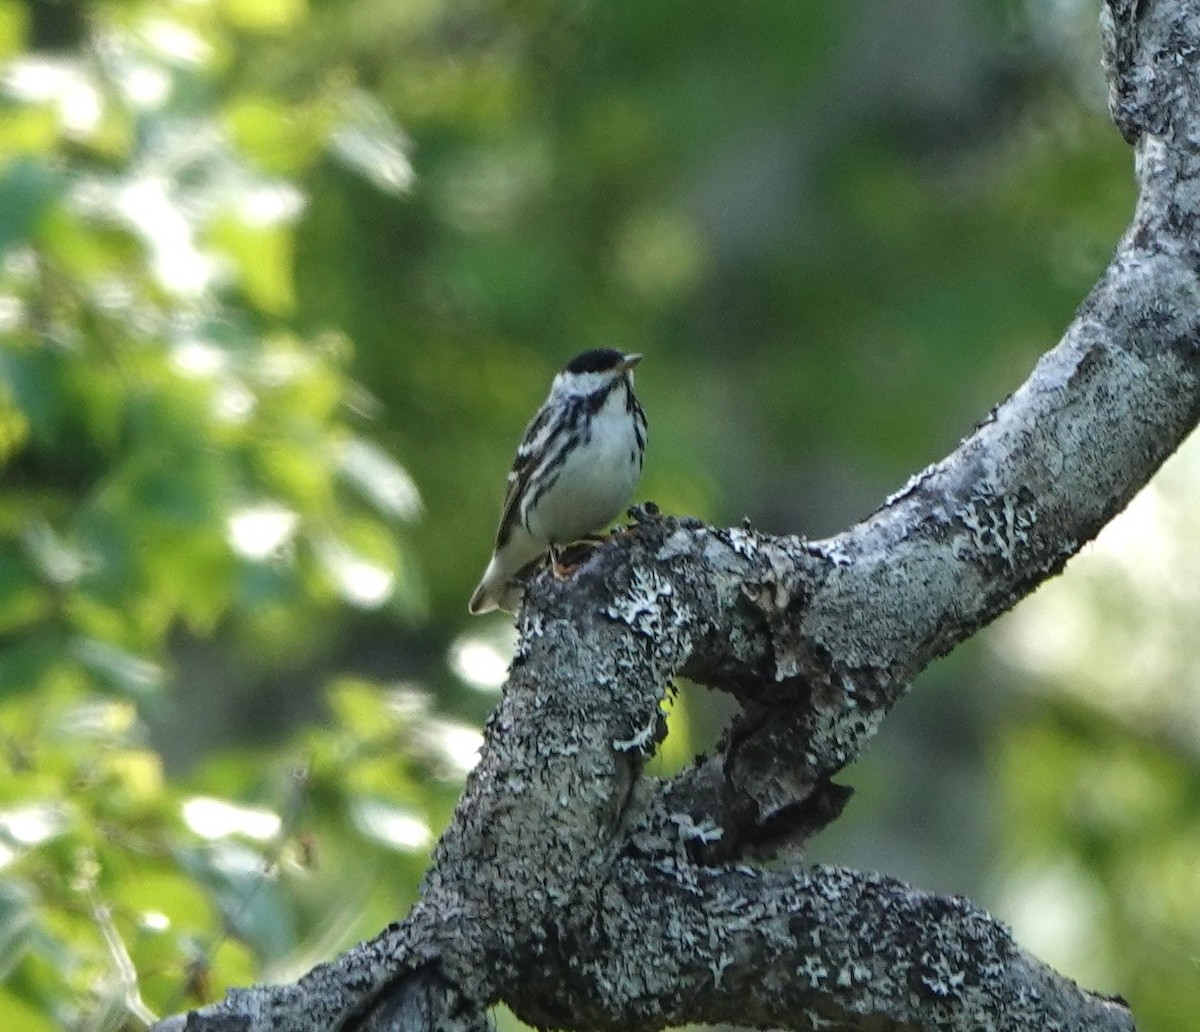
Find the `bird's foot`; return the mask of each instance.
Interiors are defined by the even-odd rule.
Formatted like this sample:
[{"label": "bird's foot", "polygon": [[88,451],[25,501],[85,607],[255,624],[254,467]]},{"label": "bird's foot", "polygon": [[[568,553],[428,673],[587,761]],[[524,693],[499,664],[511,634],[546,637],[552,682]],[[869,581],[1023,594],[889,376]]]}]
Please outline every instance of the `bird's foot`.
[{"label": "bird's foot", "polygon": [[589,536],[565,546],[551,546],[548,553],[551,572],[555,579],[561,581],[568,579],[585,560],[605,539],[599,535],[589,535]]},{"label": "bird's foot", "polygon": [[661,518],[661,512],[657,504],[652,501],[648,501],[631,507],[627,511],[627,515],[633,522],[635,526],[645,524],[653,524]]},{"label": "bird's foot", "polygon": [[567,579],[574,566],[565,564],[562,559],[564,550],[560,546],[551,545],[548,550],[547,556],[549,568],[554,579],[561,581]]}]

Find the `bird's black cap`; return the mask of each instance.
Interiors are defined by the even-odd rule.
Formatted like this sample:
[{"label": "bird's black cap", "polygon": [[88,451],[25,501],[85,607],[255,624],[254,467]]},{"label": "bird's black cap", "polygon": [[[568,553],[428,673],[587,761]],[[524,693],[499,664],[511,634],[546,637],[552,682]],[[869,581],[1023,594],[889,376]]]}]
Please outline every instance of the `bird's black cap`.
[{"label": "bird's black cap", "polygon": [[586,351],[576,356],[564,367],[564,371],[577,374],[605,372],[616,368],[630,357],[618,350],[610,348],[600,348]]}]

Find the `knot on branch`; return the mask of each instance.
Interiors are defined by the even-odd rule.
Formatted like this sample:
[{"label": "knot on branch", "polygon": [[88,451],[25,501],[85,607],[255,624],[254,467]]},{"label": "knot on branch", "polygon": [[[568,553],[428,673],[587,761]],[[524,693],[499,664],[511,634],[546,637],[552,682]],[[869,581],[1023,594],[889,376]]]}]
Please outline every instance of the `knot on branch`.
[{"label": "knot on branch", "polygon": [[1165,136],[1172,127],[1194,121],[1180,115],[1199,109],[1194,73],[1196,42],[1200,27],[1200,9],[1194,0],[1107,0],[1101,12],[1102,60],[1108,79],[1109,114],[1127,142],[1134,144],[1144,135]]}]

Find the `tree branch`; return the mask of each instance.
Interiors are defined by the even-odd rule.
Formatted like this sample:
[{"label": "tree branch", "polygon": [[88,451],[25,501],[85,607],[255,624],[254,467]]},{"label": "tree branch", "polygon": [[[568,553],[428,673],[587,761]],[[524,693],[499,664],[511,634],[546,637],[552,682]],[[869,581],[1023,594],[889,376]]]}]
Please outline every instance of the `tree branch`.
[{"label": "tree branch", "polygon": [[917,1030],[922,1029],[1022,1032],[1114,1032],[1131,1028],[1124,1005],[1089,995],[1016,947],[1007,931],[966,900],[919,893],[888,877],[826,867],[800,872],[764,871],[744,866],[719,870],[623,861],[615,867],[606,900],[594,918],[563,941],[506,1001],[521,1018],[537,1026],[636,1032],[701,1021],[760,1027]]},{"label": "tree branch", "polygon": [[[865,522],[819,543],[650,517],[595,552],[567,585],[542,576],[529,590],[511,677],[451,826],[439,843],[420,902],[406,920],[295,983],[235,992],[220,1004],[161,1024],[160,1029],[476,1029],[488,1004],[504,998],[534,1021],[577,1028],[654,1028],[676,1022],[730,1020],[808,1029],[1133,1029],[1122,1004],[1084,992],[1016,948],[1005,929],[965,901],[921,895],[888,878],[833,869],[767,873],[748,861],[795,850],[839,812],[846,793],[829,780],[861,751],[917,672],[1057,572],[1145,483],[1200,416],[1200,86],[1193,70],[1200,33],[1200,0],[1111,0],[1104,11],[1104,46],[1114,120],[1136,147],[1141,194],[1132,226],[1058,347],[1043,357],[1027,381],[946,459],[919,474]],[[659,704],[673,677],[681,673],[735,694],[745,710],[716,753],[671,782],[644,779],[640,767],[663,733]]]}]

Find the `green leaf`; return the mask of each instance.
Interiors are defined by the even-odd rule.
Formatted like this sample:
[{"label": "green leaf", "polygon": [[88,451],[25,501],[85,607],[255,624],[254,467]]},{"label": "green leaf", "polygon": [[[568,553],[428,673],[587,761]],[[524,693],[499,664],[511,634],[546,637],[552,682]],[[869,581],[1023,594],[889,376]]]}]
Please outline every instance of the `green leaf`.
[{"label": "green leaf", "polygon": [[377,188],[389,194],[404,193],[411,187],[415,175],[407,155],[410,144],[407,137],[391,119],[383,106],[369,94],[359,91],[349,91],[339,100],[340,123],[330,136],[331,152],[350,168],[364,175]]},{"label": "green leaf", "polygon": [[419,515],[422,505],[419,492],[409,473],[381,447],[361,437],[353,437],[340,450],[339,470],[344,478],[381,514],[392,519],[407,520]]},{"label": "green leaf", "polygon": [[287,29],[304,18],[306,11],[305,0],[220,0],[221,13],[230,24],[245,31],[265,33],[272,33]]},{"label": "green leaf", "polygon": [[0,984],[4,983],[25,954],[36,919],[32,896],[21,883],[15,880],[0,881]]},{"label": "green leaf", "polygon": [[253,953],[243,944],[227,937],[220,942],[212,958],[212,969],[215,977],[211,988],[215,998],[235,987],[248,985],[258,981],[261,976],[261,966],[256,963]]},{"label": "green leaf", "polygon": [[165,867],[147,871],[143,865],[136,875],[121,882],[114,898],[126,912],[137,916],[138,921],[144,913],[150,916],[151,924],[159,924],[153,915],[162,915],[176,933],[207,934],[219,931],[217,915],[207,893],[202,890],[193,879],[176,870]]},{"label": "green leaf", "polygon": [[0,167],[0,252],[17,242],[29,240],[35,233],[44,216],[62,198],[68,183],[67,177],[61,170],[31,158],[17,158]]},{"label": "green leaf", "polygon": [[21,627],[45,618],[52,612],[51,600],[47,591],[24,562],[6,550],[0,548],[0,636],[10,633]]},{"label": "green leaf", "polygon": [[337,536],[324,537],[317,544],[316,552],[323,571],[340,597],[350,604],[366,609],[379,608],[390,600],[395,589],[398,560],[396,541],[385,526],[373,521],[360,519],[348,522],[340,528]]},{"label": "green leaf", "polygon": [[67,399],[65,387],[67,371],[65,355],[45,345],[17,344],[8,342],[0,345],[0,380],[4,385],[8,395],[24,414],[34,438],[46,443],[54,443],[65,419]]},{"label": "green leaf", "polygon": [[327,132],[327,123],[331,115],[324,105],[314,105],[298,111],[296,106],[266,95],[256,95],[235,99],[225,113],[224,120],[236,146],[268,171],[279,174],[293,174],[308,168],[321,154]]},{"label": "green leaf", "polygon": [[0,1028],[15,1030],[22,1032],[55,1032],[61,1027],[45,1011],[18,997],[12,990],[0,986]]},{"label": "green leaf", "polygon": [[164,685],[164,675],[160,666],[109,643],[90,638],[80,638],[71,643],[70,654],[82,667],[92,674],[98,686],[136,698],[147,698],[156,695]]},{"label": "green leaf", "polygon": [[206,235],[210,243],[227,254],[236,263],[240,285],[248,300],[263,312],[276,316],[290,315],[296,305],[293,278],[294,242],[292,229],[287,223],[279,222],[252,225],[243,220],[227,217],[214,222]]},{"label": "green leaf", "polygon": [[17,54],[25,43],[29,17],[26,5],[15,0],[0,0],[0,58],[7,58]]},{"label": "green leaf", "polygon": [[14,638],[0,639],[0,696],[18,693],[49,693],[65,685],[79,686],[83,680],[66,657],[61,634],[51,629]]},{"label": "green leaf", "polygon": [[58,139],[58,121],[53,108],[48,105],[0,110],[0,153],[15,155],[45,155],[53,149]]}]

